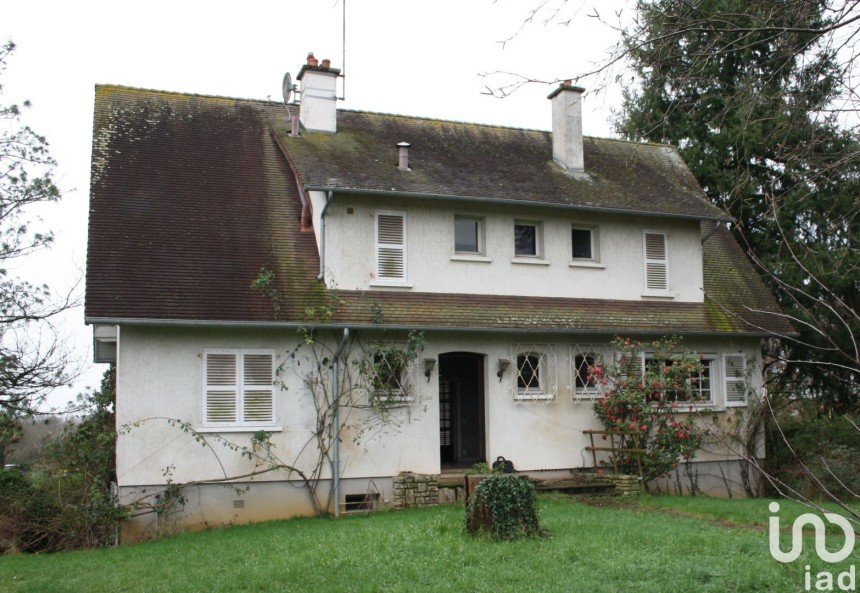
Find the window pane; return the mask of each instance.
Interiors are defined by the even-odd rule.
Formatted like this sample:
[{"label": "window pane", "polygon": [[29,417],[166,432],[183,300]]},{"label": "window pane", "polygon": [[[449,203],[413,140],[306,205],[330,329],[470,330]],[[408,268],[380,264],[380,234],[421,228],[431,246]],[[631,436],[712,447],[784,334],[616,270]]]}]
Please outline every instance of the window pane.
[{"label": "window pane", "polygon": [[536,225],[515,224],[515,254],[518,256],[537,256]]},{"label": "window pane", "polygon": [[531,390],[540,390],[540,375],[539,368],[540,360],[538,355],[532,354],[521,354],[517,356],[518,380],[518,388],[520,391]]},{"label": "window pane", "polygon": [[575,356],[574,361],[575,369],[576,373],[575,382],[577,389],[583,389],[596,387],[597,383],[596,378],[592,374],[592,369],[595,365],[596,358],[592,353],[585,355],[579,355]]},{"label": "window pane", "polygon": [[587,229],[572,229],[572,258],[577,259],[592,259],[591,236],[591,231]]},{"label": "window pane", "polygon": [[478,241],[479,221],[466,219],[455,219],[455,252],[479,253],[479,248]]}]

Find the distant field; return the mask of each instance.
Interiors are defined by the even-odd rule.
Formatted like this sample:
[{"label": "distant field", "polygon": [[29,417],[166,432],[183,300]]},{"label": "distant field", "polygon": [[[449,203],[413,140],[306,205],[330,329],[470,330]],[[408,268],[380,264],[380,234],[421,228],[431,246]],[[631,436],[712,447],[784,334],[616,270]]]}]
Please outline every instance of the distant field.
[{"label": "distant field", "polygon": [[[398,592],[446,591],[465,593],[473,591],[512,592],[550,591],[603,592],[734,592],[763,591],[779,593],[802,590],[803,564],[812,564],[813,570],[840,569],[822,564],[809,544],[802,559],[785,566],[769,557],[766,529],[768,500],[726,501],[679,497],[642,497],[633,508],[597,507],[556,496],[540,500],[542,524],[551,534],[546,538],[501,543],[470,537],[463,532],[463,510],[455,506],[333,519],[300,519],[192,533],[120,548],[39,556],[15,556],[0,559],[0,590],[14,592],[120,591],[159,592],[298,592],[375,591]],[[790,513],[802,512],[789,504],[783,507]],[[783,524],[791,523],[787,512]]]}]

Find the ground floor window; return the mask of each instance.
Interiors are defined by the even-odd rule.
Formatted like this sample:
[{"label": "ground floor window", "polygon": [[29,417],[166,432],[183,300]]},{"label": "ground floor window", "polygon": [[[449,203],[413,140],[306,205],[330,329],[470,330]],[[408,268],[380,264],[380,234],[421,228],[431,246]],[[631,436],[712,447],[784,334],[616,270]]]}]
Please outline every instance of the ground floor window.
[{"label": "ground floor window", "polygon": [[[713,382],[715,358],[711,356],[702,356],[700,363],[701,367],[698,373],[688,378],[689,384],[689,392],[686,388],[677,389],[667,386],[661,396],[665,402],[683,402],[690,401],[706,405],[714,403],[713,394]],[[644,368],[655,371],[659,371],[660,367],[668,367],[674,365],[674,360],[670,359],[660,360],[645,354]],[[651,400],[656,401],[655,397]]]}]

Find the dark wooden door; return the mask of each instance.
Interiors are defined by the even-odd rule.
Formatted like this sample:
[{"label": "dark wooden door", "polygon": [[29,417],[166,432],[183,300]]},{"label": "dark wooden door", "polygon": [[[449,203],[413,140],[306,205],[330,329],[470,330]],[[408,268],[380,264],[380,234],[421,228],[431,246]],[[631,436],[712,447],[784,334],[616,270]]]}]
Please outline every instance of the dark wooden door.
[{"label": "dark wooden door", "polygon": [[462,466],[468,466],[480,461],[485,461],[484,446],[484,406],[483,355],[467,353],[454,353],[440,356],[439,396],[440,430],[440,456],[443,464]]}]

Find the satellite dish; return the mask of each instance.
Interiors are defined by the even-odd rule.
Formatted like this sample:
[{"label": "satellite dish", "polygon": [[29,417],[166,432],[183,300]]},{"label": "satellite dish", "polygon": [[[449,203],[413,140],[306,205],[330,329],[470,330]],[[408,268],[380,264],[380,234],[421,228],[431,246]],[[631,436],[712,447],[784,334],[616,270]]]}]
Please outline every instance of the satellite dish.
[{"label": "satellite dish", "polygon": [[290,98],[292,93],[294,89],[292,83],[292,78],[289,72],[287,72],[284,77],[282,87],[283,100],[285,104],[289,103]]}]

